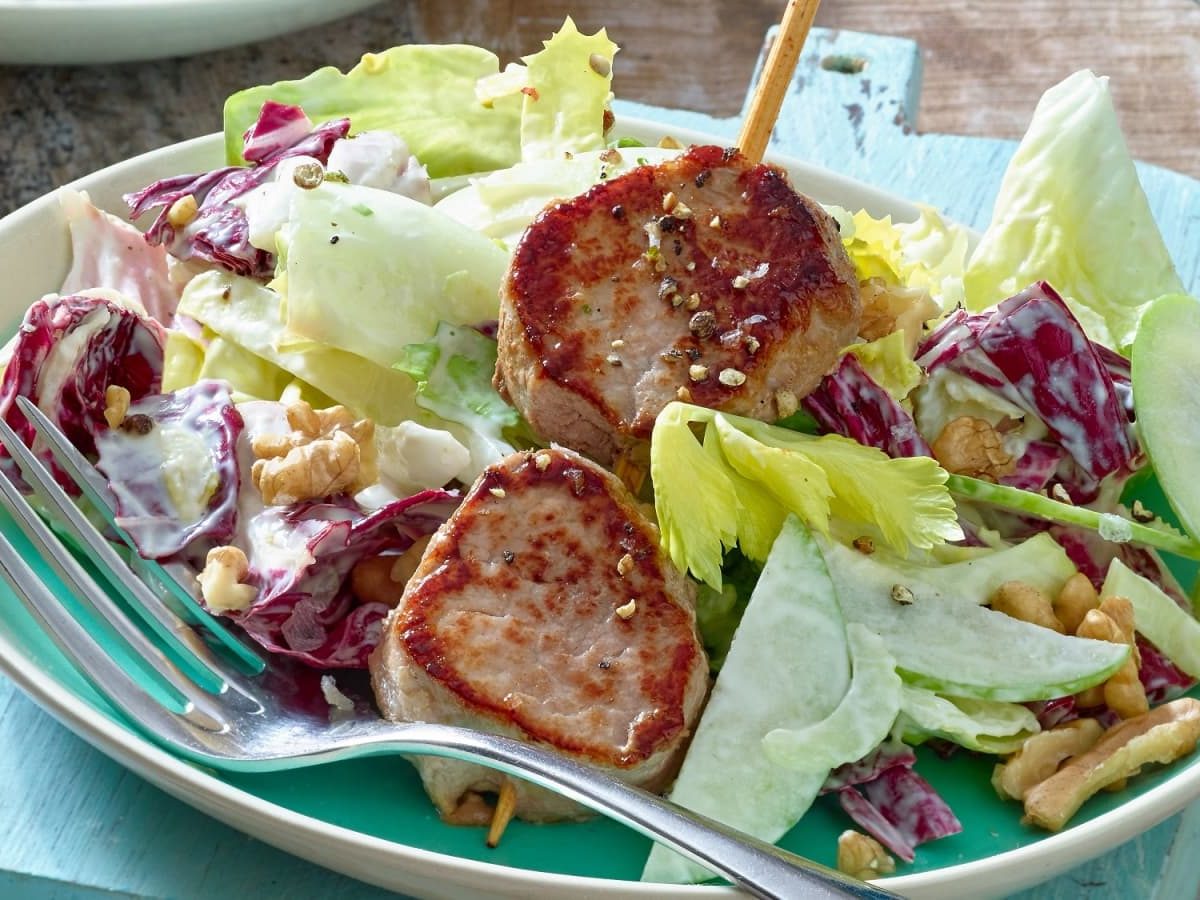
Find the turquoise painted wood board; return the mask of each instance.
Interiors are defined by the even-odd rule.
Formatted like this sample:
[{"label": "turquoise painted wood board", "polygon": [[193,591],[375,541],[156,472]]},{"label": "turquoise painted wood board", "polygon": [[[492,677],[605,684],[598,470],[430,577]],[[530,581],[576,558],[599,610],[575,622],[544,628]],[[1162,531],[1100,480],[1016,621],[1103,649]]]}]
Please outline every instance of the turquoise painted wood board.
[{"label": "turquoise painted wood board", "polygon": [[[195,898],[201,900],[255,897],[360,900],[385,896],[386,892],[330,872],[247,837],[200,814],[129,773],[66,731],[19,693],[11,683],[0,678],[0,900]],[[771,148],[936,207],[958,220],[978,227],[986,224],[1002,171],[1015,146],[1014,142],[916,133],[920,90],[920,54],[912,41],[814,28],[788,95]],[[1020,900],[1130,899],[1183,900],[1200,896],[1200,803],[1128,843],[1050,882],[1019,895]],[[1185,284],[1200,292],[1200,182],[1157,167],[1141,166],[1141,178]],[[618,113],[648,117],[733,138],[739,120],[618,102]],[[820,65],[830,57],[864,61],[863,71],[846,73]]]}]

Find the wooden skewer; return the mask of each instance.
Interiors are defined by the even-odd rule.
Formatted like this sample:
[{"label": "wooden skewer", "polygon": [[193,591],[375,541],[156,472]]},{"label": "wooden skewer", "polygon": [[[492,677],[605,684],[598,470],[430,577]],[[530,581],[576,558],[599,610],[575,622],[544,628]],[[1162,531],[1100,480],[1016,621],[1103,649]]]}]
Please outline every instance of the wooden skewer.
[{"label": "wooden skewer", "polygon": [[778,32],[751,100],[750,107],[742,126],[737,145],[743,155],[752,163],[761,162],[795,69],[802,48],[815,16],[820,0],[789,0]]},{"label": "wooden skewer", "polygon": [[486,841],[487,846],[491,848],[498,846],[502,836],[513,816],[517,800],[515,787],[511,779],[506,776],[502,781],[499,790],[495,810],[490,825]]}]

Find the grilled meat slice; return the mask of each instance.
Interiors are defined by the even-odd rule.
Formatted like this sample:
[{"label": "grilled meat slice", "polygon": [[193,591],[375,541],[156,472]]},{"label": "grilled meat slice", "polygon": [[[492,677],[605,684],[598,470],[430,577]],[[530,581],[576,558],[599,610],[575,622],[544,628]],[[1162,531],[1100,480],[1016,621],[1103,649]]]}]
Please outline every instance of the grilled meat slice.
[{"label": "grilled meat slice", "polygon": [[544,438],[567,445],[604,464],[610,463],[618,451],[648,437],[656,416],[669,401],[679,399],[769,421],[795,410],[795,400],[809,393],[833,366],[841,350],[856,337],[861,316],[857,280],[833,219],[813,201],[794,192],[780,168],[750,164],[734,151],[703,145],[661,165],[641,167],[543,211],[522,236],[501,291],[498,362],[495,383]]},{"label": "grilled meat slice", "polygon": [[[557,449],[514,454],[487,469],[428,546],[369,663],[377,702],[387,718],[399,721],[436,721],[478,728],[546,745],[652,790],[663,789],[674,774],[707,689],[707,660],[695,630],[694,588],[660,550],[657,530],[616,477],[571,451]],[[477,765],[428,757],[414,759],[429,795],[443,816],[450,816],[469,794],[496,791],[505,776]],[[584,809],[540,788],[517,781],[517,816],[535,820],[584,817]]]}]

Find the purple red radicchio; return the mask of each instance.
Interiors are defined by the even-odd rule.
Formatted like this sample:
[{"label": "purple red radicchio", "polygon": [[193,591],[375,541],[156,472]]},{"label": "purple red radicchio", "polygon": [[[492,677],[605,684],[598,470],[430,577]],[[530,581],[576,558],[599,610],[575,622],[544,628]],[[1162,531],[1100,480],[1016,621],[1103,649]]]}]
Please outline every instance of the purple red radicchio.
[{"label": "purple red radicchio", "polygon": [[[169,394],[148,396],[131,405],[122,426],[102,432],[96,440],[99,457],[97,468],[108,478],[117,509],[117,522],[133,539],[141,556],[159,560],[188,551],[201,562],[208,548],[230,542],[235,532],[238,506],[239,464],[236,446],[244,425],[225,382],[202,381]],[[187,457],[182,470],[170,461],[184,462],[180,457]]]},{"label": "purple red radicchio", "polygon": [[440,490],[426,490],[366,514],[348,497],[267,508],[242,525],[250,571],[245,581],[258,589],[258,596],[249,608],[227,613],[267,650],[294,657],[316,668],[363,668],[381,635],[382,623],[390,608],[382,603],[361,601],[350,589],[350,573],[356,563],[367,557],[401,553],[444,523],[461,499],[457,493]]},{"label": "purple red radicchio", "polygon": [[[180,175],[158,181],[124,197],[134,220],[152,208],[160,211],[146,233],[147,242],[164,245],[179,260],[198,259],[238,274],[258,278],[268,278],[274,273],[274,255],[253,246],[249,240],[249,224],[243,208],[232,202],[270,179],[275,166],[289,157],[310,156],[325,164],[335,142],[349,133],[349,119],[342,118],[314,127],[299,107],[266,101],[257,121],[244,135],[244,156],[251,166],[227,166],[204,173]],[[197,204],[195,215],[179,228],[170,221],[172,206],[190,195]]]},{"label": "purple red radicchio", "polygon": [[[97,436],[109,428],[105,416],[107,388],[114,384],[125,388],[135,402],[160,390],[165,330],[156,321],[100,296],[78,295],[39,300],[28,309],[17,334],[10,359],[0,382],[0,414],[26,444],[33,447],[35,430],[14,403],[16,396],[24,396],[40,408],[81,452],[94,456]],[[42,455],[67,489],[76,490],[69,478],[58,470],[47,450]]]}]

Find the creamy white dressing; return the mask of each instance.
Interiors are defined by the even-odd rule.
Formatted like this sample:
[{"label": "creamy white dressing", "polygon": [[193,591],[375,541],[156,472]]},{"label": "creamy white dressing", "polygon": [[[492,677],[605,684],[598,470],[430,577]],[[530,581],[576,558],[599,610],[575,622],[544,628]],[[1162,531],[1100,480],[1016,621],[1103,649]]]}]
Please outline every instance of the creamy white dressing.
[{"label": "creamy white dressing", "polygon": [[[985,420],[994,427],[1006,419],[1019,422],[1019,427],[1004,431],[1000,436],[1004,450],[1018,460],[1022,457],[1030,442],[1043,439],[1048,435],[1048,429],[1042,420],[993,391],[946,367],[941,367],[930,373],[925,383],[917,388],[911,396],[914,409],[914,419],[921,434],[931,441],[935,440],[949,422],[960,417],[967,416]],[[1002,377],[997,370],[996,377]]]},{"label": "creamy white dressing", "polygon": [[201,518],[220,482],[216,464],[206,443],[196,433],[180,425],[168,424],[157,427],[151,434],[158,440],[163,470],[163,480],[169,497],[180,521],[189,522]]},{"label": "creamy white dressing", "polygon": [[62,389],[68,378],[75,371],[92,338],[108,324],[112,315],[106,307],[100,306],[89,313],[70,331],[54,344],[40,370],[36,392],[39,408],[53,420],[57,418],[57,407]]}]

